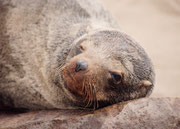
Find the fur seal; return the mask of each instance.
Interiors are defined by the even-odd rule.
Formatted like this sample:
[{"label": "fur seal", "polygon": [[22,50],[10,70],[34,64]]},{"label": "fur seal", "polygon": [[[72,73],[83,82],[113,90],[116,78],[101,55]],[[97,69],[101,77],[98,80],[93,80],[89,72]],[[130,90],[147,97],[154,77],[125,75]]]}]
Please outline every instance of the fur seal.
[{"label": "fur seal", "polygon": [[0,0],[0,108],[23,108],[32,110],[41,109],[66,109],[89,108],[95,109],[116,103],[148,96],[151,92],[154,85],[154,71],[151,61],[141,46],[128,35],[120,31],[118,26],[111,16],[108,11],[103,8],[99,3],[93,0],[22,0]]}]

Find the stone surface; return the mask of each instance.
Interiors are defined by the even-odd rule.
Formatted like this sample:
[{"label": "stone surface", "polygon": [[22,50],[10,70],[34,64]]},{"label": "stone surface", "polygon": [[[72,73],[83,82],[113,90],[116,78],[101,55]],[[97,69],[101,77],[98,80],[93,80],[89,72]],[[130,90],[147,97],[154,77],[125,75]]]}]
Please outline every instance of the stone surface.
[{"label": "stone surface", "polygon": [[151,128],[160,129],[180,129],[180,98],[145,98],[129,102],[121,103],[117,104],[101,109],[95,111],[73,110],[50,110],[36,111],[24,113],[10,113],[0,112],[0,129],[6,129],[4,128],[13,129],[17,128],[20,129],[77,129],[75,128],[82,129],[110,129],[114,128],[123,129],[147,129]]}]

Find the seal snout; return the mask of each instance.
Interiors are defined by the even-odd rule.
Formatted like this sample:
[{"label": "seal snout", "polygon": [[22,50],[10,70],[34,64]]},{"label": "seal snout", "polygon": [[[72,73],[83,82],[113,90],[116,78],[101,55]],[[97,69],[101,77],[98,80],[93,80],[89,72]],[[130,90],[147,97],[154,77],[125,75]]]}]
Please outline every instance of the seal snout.
[{"label": "seal snout", "polygon": [[87,62],[83,60],[78,60],[80,61],[77,61],[76,65],[75,72],[79,72],[81,70],[86,70],[88,66],[88,63]]}]

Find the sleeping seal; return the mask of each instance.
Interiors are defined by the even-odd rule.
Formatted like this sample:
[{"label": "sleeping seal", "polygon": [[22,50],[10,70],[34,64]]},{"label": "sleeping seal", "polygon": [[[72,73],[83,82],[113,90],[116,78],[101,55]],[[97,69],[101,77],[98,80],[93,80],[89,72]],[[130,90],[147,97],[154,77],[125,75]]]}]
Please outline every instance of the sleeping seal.
[{"label": "sleeping seal", "polygon": [[148,96],[151,92],[154,85],[154,72],[152,64],[149,58],[141,46],[129,36],[118,29],[118,26],[109,13],[97,2],[93,0],[18,0],[0,0],[0,108],[23,108],[32,110],[41,109],[69,109],[86,108],[95,109],[116,103]]}]

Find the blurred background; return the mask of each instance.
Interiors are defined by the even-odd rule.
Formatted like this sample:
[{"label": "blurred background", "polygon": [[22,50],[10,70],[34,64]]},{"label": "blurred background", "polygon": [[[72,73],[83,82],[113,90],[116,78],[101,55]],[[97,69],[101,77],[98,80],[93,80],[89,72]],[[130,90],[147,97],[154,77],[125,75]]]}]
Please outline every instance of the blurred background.
[{"label": "blurred background", "polygon": [[103,5],[108,9],[120,26],[122,31],[128,34],[140,43],[140,44],[145,50],[151,58],[155,68],[156,76],[156,81],[154,90],[151,96],[154,97],[175,97],[180,96],[180,0],[100,0]]}]

